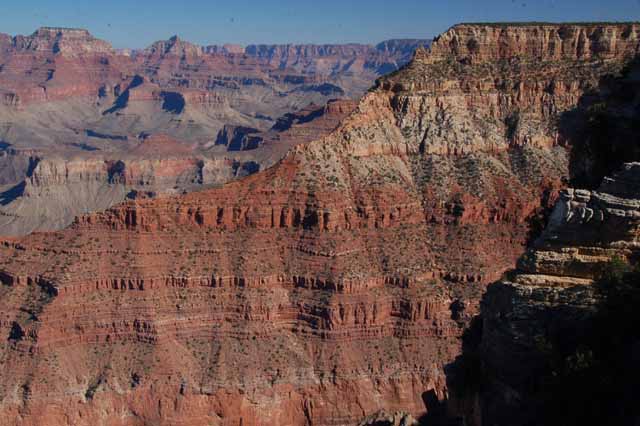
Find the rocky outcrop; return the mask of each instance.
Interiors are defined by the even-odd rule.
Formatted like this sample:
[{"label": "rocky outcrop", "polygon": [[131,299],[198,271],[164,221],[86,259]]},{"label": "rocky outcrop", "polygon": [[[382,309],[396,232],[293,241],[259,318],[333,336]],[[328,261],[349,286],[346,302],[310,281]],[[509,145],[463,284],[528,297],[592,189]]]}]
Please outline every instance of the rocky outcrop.
[{"label": "rocky outcrop", "polygon": [[409,414],[400,412],[392,413],[392,414],[382,411],[369,416],[360,422],[358,426],[412,426],[420,424]]},{"label": "rocky outcrop", "polygon": [[30,103],[39,103],[66,99],[70,97],[93,98],[97,97],[100,88],[105,82],[116,81],[123,77],[125,63],[118,57],[109,43],[95,38],[88,31],[80,29],[42,27],[29,36],[16,36],[7,41],[0,53],[0,83],[5,93],[3,105],[19,109]]},{"label": "rocky outcrop", "polygon": [[225,126],[218,134],[216,138],[215,144],[225,146],[230,151],[239,151],[256,149],[261,145],[263,141],[261,137],[254,135],[260,131],[254,128],[237,126]]},{"label": "rocky outcrop", "polygon": [[[544,373],[549,354],[563,349],[555,346],[557,336],[569,347],[574,340],[580,342],[601,307],[604,292],[594,283],[613,259],[635,262],[639,253],[637,240],[640,221],[640,163],[630,163],[594,191],[568,189],[562,192],[547,229],[534,247],[520,260],[517,270],[490,288],[483,302],[482,312],[484,325],[481,349],[487,382],[483,394],[483,423],[502,425],[537,424],[551,408],[536,385]],[[588,368],[591,354],[572,368]],[[555,375],[564,374],[557,365]],[[567,416],[579,418],[579,414],[574,413]],[[608,416],[617,416],[613,411]],[[549,386],[545,392],[553,391]]]},{"label": "rocky outcrop", "polygon": [[36,30],[31,36],[18,36],[13,38],[11,47],[18,52],[24,52],[49,53],[58,54],[67,57],[74,57],[98,54],[103,55],[111,55],[116,52],[108,42],[98,39],[93,36],[85,29],[71,28],[43,27]]},{"label": "rocky outcrop", "polygon": [[202,48],[179,38],[177,35],[176,35],[165,41],[157,41],[144,51],[144,56],[156,56],[163,57],[167,55],[177,56],[183,58],[184,60],[196,58],[202,56],[204,52]]}]

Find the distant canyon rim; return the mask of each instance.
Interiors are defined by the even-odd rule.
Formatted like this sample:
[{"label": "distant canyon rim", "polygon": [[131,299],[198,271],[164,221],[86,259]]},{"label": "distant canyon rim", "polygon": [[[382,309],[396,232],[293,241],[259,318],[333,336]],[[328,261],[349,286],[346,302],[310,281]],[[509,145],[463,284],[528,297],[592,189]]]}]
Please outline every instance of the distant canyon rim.
[{"label": "distant canyon rim", "polygon": [[[429,40],[388,40],[375,46],[355,44],[333,45],[303,45],[197,46],[175,36],[140,50],[118,50],[82,29],[42,27],[29,36],[0,35],[0,235],[22,235],[37,230],[57,230],[69,225],[77,214],[104,209],[132,197],[173,194],[221,184],[268,167],[280,159],[289,148],[336,124],[324,118],[310,125],[307,136],[299,132],[295,139],[277,133],[322,117],[326,104],[333,99],[356,100],[382,75],[408,63],[417,47],[429,45]],[[347,113],[346,102],[327,107],[338,117]]]}]

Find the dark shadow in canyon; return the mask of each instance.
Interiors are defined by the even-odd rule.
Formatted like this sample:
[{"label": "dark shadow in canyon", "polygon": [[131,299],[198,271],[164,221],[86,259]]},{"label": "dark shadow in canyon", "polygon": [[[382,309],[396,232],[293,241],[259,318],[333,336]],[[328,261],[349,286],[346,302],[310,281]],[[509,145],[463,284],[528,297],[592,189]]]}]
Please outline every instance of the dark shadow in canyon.
[{"label": "dark shadow in canyon", "polygon": [[472,318],[462,337],[462,353],[451,363],[444,367],[447,383],[448,393],[445,399],[439,399],[434,389],[423,393],[422,398],[426,413],[417,420],[420,426],[480,426],[479,399],[482,383],[482,373],[480,353],[480,346],[482,335],[482,321],[479,315]]},{"label": "dark shadow in canyon", "polygon": [[218,133],[216,137],[215,144],[217,146],[225,146],[228,151],[239,151],[257,149],[263,142],[263,137],[256,135],[261,132],[257,129],[251,127],[241,126],[224,126]]},{"label": "dark shadow in canyon", "polygon": [[18,198],[24,195],[25,187],[26,189],[26,181],[23,181],[15,186],[1,193],[0,194],[0,206],[5,206],[9,204]]},{"label": "dark shadow in canyon", "polygon": [[119,111],[127,107],[129,100],[130,94],[130,90],[136,88],[144,83],[144,78],[136,74],[132,79],[132,80],[128,87],[117,97],[112,107],[104,111],[103,115],[111,114]]},{"label": "dark shadow in canyon", "polygon": [[128,140],[128,136],[124,135],[115,135],[103,133],[90,129],[86,129],[85,132],[86,136],[99,139],[103,139],[111,141],[126,141]]},{"label": "dark shadow in canyon", "polygon": [[[325,112],[324,107],[320,107],[307,114],[294,112],[285,114],[281,117],[277,119],[276,123],[272,126],[272,130],[283,132],[292,128],[294,124],[303,124],[308,123],[318,118],[323,116]],[[328,101],[331,102],[332,100]]]},{"label": "dark shadow in canyon", "polygon": [[130,93],[129,90],[126,90],[117,98],[112,107],[108,109],[103,112],[103,115],[106,115],[114,113],[119,111],[123,109],[128,105],[129,97]]},{"label": "dark shadow in canyon", "polygon": [[558,122],[560,139],[570,147],[570,169],[571,187],[595,189],[604,178],[620,168],[624,162],[640,161],[640,57],[630,62],[617,75],[607,75],[601,78],[597,88],[581,97],[576,108],[561,115]]},{"label": "dark shadow in canyon", "polygon": [[186,103],[184,98],[181,93],[175,92],[164,91],[160,93],[163,101],[162,108],[165,111],[174,114],[180,114],[184,111]]},{"label": "dark shadow in canyon", "polygon": [[[613,424],[640,425],[640,407],[637,403],[637,389],[640,383],[640,331],[636,314],[640,309],[640,266],[635,258],[631,264],[614,258],[597,277],[593,295],[598,301],[594,306],[584,305],[528,306],[528,318],[517,320],[506,318],[515,331],[527,334],[519,342],[495,330],[484,330],[481,316],[474,318],[463,337],[463,351],[453,362],[445,367],[449,392],[447,400],[439,402],[432,399],[426,403],[428,408],[436,407],[435,411],[420,419],[423,425],[453,425],[466,426],[488,424],[500,426],[576,426]],[[509,298],[508,291],[503,292],[500,283],[493,283],[483,298],[483,313],[490,304],[489,299],[505,292],[501,297]],[[578,287],[563,290],[574,299],[584,297],[584,288]],[[490,345],[501,345],[499,352],[501,359],[488,362],[488,355],[496,353]]]},{"label": "dark shadow in canyon", "polygon": [[530,216],[526,219],[527,225],[526,247],[531,247],[542,234],[548,223],[550,217],[554,209],[555,204],[554,202],[554,191],[548,189],[543,192],[540,207]]}]

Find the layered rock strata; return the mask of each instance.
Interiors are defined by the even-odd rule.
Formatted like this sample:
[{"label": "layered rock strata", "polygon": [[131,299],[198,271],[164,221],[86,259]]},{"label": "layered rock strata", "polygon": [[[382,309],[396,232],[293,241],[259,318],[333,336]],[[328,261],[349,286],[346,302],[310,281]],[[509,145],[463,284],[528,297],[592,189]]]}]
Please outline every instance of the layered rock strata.
[{"label": "layered rock strata", "polygon": [[[267,96],[275,111],[274,118],[282,113],[282,106],[277,106],[277,96],[291,95],[294,88],[302,88],[315,93],[314,84],[331,82],[345,87],[339,90],[354,97],[363,92],[375,77],[398,68],[408,62],[417,46],[428,46],[429,40],[391,40],[376,46],[362,45],[254,45],[245,47],[219,46],[202,47],[183,40],[176,36],[154,43],[146,49],[134,51],[115,51],[108,42],[97,39],[83,29],[42,27],[29,36],[10,36],[2,34],[0,48],[0,81],[6,106],[23,107],[33,103],[50,102],[77,97],[92,100],[105,96],[122,81],[138,74],[161,86],[163,90],[174,90],[192,97],[192,103],[197,109],[208,93],[236,91],[236,97]],[[235,104],[242,112],[246,112],[240,104]],[[327,99],[317,95],[315,100]]]},{"label": "layered rock strata", "polygon": [[[0,177],[5,176],[4,191],[0,192],[0,234],[7,236],[23,235],[38,230],[57,230],[70,225],[75,217],[93,211],[102,211],[134,196],[158,197],[217,186],[273,165],[294,145],[303,144],[330,132],[356,105],[350,101],[333,101],[322,108],[312,107],[295,114],[296,119],[284,116],[287,126],[277,126],[266,132],[257,132],[252,136],[254,145],[240,143],[241,152],[236,152],[233,137],[228,148],[231,152],[220,152],[217,146],[194,149],[192,145],[165,135],[146,135],[133,139],[111,140],[115,143],[132,144],[126,154],[96,152],[64,156],[49,152],[8,151],[0,159],[4,165]],[[245,151],[265,146],[264,152]],[[11,183],[20,178],[24,179],[16,185]]]},{"label": "layered rock strata", "polygon": [[[415,70],[378,79],[377,88],[396,92],[397,109],[408,112],[398,118],[403,131],[412,139],[413,150],[436,154],[459,154],[480,150],[488,152],[504,150],[511,145],[548,146],[563,144],[570,135],[563,134],[558,125],[563,113],[574,109],[585,95],[598,87],[601,78],[618,73],[638,53],[640,24],[594,25],[490,25],[459,25],[435,39],[430,53],[420,49],[408,68]],[[430,103],[421,103],[423,98],[414,95],[415,91],[431,93]]]},{"label": "layered rock strata", "polygon": [[[234,424],[353,424],[378,411],[405,412],[418,419],[448,394],[445,369],[461,352],[460,338],[470,318],[476,314],[484,288],[513,266],[531,237],[529,222],[544,206],[552,204],[568,170],[567,150],[546,133],[559,113],[571,107],[599,76],[624,65],[625,55],[605,62],[575,59],[572,63],[528,61],[527,74],[505,57],[479,67],[453,51],[444,59],[420,52],[409,66],[379,82],[332,131],[293,148],[271,168],[218,188],[170,198],[130,201],[102,212],[80,216],[71,227],[57,233],[39,233],[17,240],[5,240],[0,248],[2,354],[1,409],[7,424],[71,423],[78,424]],[[283,121],[283,127],[311,139],[295,119]],[[511,133],[508,118],[515,112],[526,116]],[[548,87],[564,88],[550,94]]]},{"label": "layered rock strata", "polygon": [[[176,37],[155,43],[147,49],[136,51],[116,51],[106,42],[95,38],[87,30],[62,28],[41,28],[29,36],[0,35],[0,150],[8,146],[15,154],[4,155],[1,161],[18,160],[21,164],[0,167],[0,197],[3,201],[0,216],[0,235],[20,235],[36,230],[55,230],[71,222],[74,215],[106,208],[123,199],[121,189],[113,190],[105,180],[89,179],[60,189],[23,191],[32,170],[21,165],[24,158],[56,165],[61,170],[65,164],[129,163],[130,167],[175,169],[176,157],[189,159],[188,169],[211,177],[183,179],[153,179],[157,193],[190,190],[211,183],[222,183],[269,166],[281,158],[290,145],[263,142],[263,136],[233,142],[228,149],[210,149],[215,135],[231,128],[252,128],[262,132],[269,131],[286,112],[308,120],[309,105],[323,105],[335,98],[358,98],[381,73],[397,69],[409,61],[415,47],[428,44],[426,40],[394,40],[377,47],[362,45],[214,47],[200,47]],[[154,164],[135,165],[138,141],[148,134],[164,134],[184,143],[175,153],[164,150],[164,158],[154,155]],[[20,194],[31,194],[29,199],[14,200]],[[96,172],[105,175],[106,164]],[[253,151],[236,155],[241,150]]]}]

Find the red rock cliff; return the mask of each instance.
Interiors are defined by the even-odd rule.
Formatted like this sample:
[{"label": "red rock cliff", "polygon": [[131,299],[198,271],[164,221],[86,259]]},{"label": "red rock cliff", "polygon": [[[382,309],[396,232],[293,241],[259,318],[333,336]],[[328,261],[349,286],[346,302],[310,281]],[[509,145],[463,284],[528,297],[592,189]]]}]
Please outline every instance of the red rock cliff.
[{"label": "red rock cliff", "polygon": [[477,62],[487,62],[520,58],[524,60],[547,61],[606,59],[618,59],[622,57],[632,57],[638,53],[638,39],[640,35],[640,23],[618,24],[530,24],[501,24],[485,25],[463,24],[457,25],[434,40],[431,50],[430,60],[439,60],[452,56]]},{"label": "red rock cliff", "polygon": [[[551,127],[549,108],[556,112],[569,108],[598,76],[622,65],[623,57],[604,65],[578,62],[584,82],[558,63],[539,64],[533,87],[517,68],[490,62],[500,72],[489,79],[470,63],[424,59],[421,53],[411,65],[384,80],[330,134],[295,148],[272,168],[217,189],[172,198],[128,202],[104,212],[82,216],[67,230],[4,242],[0,249],[2,360],[0,391],[4,424],[126,424],[321,424],[352,424],[382,408],[418,416],[430,410],[422,396],[431,390],[442,399],[447,392],[444,368],[460,353],[461,335],[486,286],[515,264],[528,238],[528,221],[543,204],[552,202],[567,170],[567,154],[543,129]],[[528,111],[542,124],[530,131],[544,141],[514,138],[503,119],[506,111]],[[550,81],[565,81],[573,89],[547,93]]]}]

